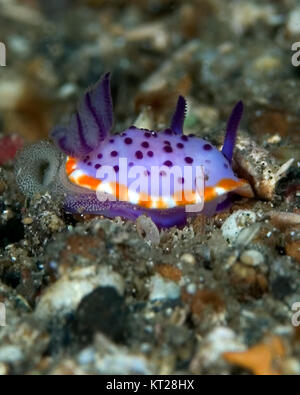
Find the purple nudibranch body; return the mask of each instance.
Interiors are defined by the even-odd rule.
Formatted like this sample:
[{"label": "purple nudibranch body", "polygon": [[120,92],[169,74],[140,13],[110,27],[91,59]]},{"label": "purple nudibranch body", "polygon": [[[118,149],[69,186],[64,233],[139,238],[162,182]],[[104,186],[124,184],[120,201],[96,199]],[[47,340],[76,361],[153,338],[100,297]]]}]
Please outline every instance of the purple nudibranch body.
[{"label": "purple nudibranch body", "polygon": [[[245,196],[252,196],[252,190],[247,182],[236,177],[232,169],[231,164],[238,126],[243,112],[243,105],[240,101],[233,110],[228,122],[224,144],[221,152],[209,142],[191,135],[183,135],[183,127],[186,109],[185,99],[179,95],[176,109],[172,118],[170,127],[160,132],[146,130],[131,126],[119,135],[112,135],[113,117],[112,103],[110,91],[110,76],[108,72],[90,91],[86,92],[68,126],[57,126],[51,132],[51,137],[61,152],[65,154],[56,176],[63,179],[63,203],[65,211],[93,214],[99,214],[112,218],[118,216],[133,220],[143,214],[150,216],[159,227],[181,226],[185,224],[188,215],[196,215],[197,211],[190,214],[186,207],[196,207],[201,199],[197,193],[198,168],[202,169],[203,183],[202,203],[204,203],[203,214],[210,215],[220,210],[228,204],[232,193],[236,193]],[[131,187],[139,180],[137,190]],[[154,186],[151,182],[154,178],[157,182]]]}]

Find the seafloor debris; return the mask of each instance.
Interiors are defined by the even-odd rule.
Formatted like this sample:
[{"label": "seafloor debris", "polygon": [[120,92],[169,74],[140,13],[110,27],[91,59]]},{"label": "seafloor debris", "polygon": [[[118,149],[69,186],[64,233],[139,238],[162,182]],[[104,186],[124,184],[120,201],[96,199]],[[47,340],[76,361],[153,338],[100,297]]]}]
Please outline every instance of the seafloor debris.
[{"label": "seafloor debris", "polygon": [[250,370],[255,374],[260,375],[276,375],[282,373],[282,362],[285,355],[285,347],[281,338],[275,336],[264,339],[261,343],[254,346],[246,351],[240,352],[227,352],[223,353],[223,357],[229,362]]},{"label": "seafloor debris", "polygon": [[254,211],[246,210],[237,210],[231,215],[226,219],[221,228],[224,239],[229,243],[233,244],[237,240],[240,233],[244,228],[256,222],[257,216]]},{"label": "seafloor debris", "polygon": [[235,153],[235,159],[237,164],[236,168],[239,174],[249,180],[257,195],[260,199],[272,200],[274,197],[275,189],[278,182],[286,173],[294,160],[293,157],[280,167],[276,164],[275,159],[271,157],[269,152],[263,148],[258,146],[250,137],[241,136],[237,141]]},{"label": "seafloor debris", "polygon": [[196,354],[191,363],[190,369],[192,373],[197,374],[205,373],[205,370],[209,368],[217,365],[218,369],[222,368],[222,364],[224,364],[221,357],[223,353],[229,350],[239,352],[244,351],[244,346],[234,331],[229,328],[225,326],[217,326],[210,331],[209,331],[199,346]]}]

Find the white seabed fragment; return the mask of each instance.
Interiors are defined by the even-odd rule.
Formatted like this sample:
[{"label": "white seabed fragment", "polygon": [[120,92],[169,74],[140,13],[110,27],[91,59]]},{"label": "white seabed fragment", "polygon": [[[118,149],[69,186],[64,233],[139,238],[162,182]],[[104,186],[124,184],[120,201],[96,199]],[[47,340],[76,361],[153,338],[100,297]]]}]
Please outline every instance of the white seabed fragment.
[{"label": "white seabed fragment", "polygon": [[300,33],[300,7],[297,7],[291,11],[288,18],[287,23],[287,28],[289,32],[293,35],[299,35]]},{"label": "white seabed fragment", "polygon": [[78,363],[81,365],[87,365],[95,362],[95,350],[91,347],[89,347],[84,349],[78,354],[77,359]]},{"label": "white seabed fragment", "polygon": [[242,229],[239,233],[237,238],[235,242],[236,246],[244,247],[249,244],[252,240],[258,233],[260,229],[261,225],[260,223],[254,223]]},{"label": "white seabed fragment", "polygon": [[262,264],[264,261],[264,257],[262,253],[256,250],[250,249],[252,250],[247,250],[242,253],[240,258],[241,262],[250,266],[256,266]]},{"label": "white seabed fragment", "polygon": [[277,182],[278,181],[284,176],[286,172],[290,167],[294,161],[294,158],[291,158],[281,166],[275,174],[275,178]]},{"label": "white seabed fragment", "polygon": [[20,348],[16,346],[12,345],[5,345],[7,346],[2,346],[0,349],[0,362],[13,363],[15,363],[24,359],[24,356]]},{"label": "white seabed fragment", "polygon": [[62,315],[76,309],[83,297],[89,294],[96,288],[102,286],[113,286],[122,295],[124,291],[124,284],[123,280],[119,274],[106,267],[97,268],[96,266],[90,266],[78,269],[61,277],[58,281],[48,288],[41,298],[37,306],[35,313],[36,316],[41,319],[47,319],[54,315],[60,314]]},{"label": "white seabed fragment", "polygon": [[237,210],[231,215],[227,218],[221,228],[222,234],[224,238],[228,243],[233,244],[237,241],[240,233],[243,229],[252,224],[255,223],[257,218],[255,212],[248,210]]},{"label": "white seabed fragment", "polygon": [[149,300],[153,301],[157,300],[168,299],[175,299],[179,298],[180,294],[180,288],[178,284],[173,281],[164,279],[163,277],[158,274],[152,276],[149,288],[150,288],[150,291]]},{"label": "white seabed fragment", "polygon": [[121,351],[117,354],[113,355],[106,355],[99,360],[96,364],[97,369],[100,374],[119,375],[126,375],[139,374],[143,375],[148,374],[153,374],[147,363],[146,359],[142,356],[136,355],[128,355]]},{"label": "white seabed fragment", "polygon": [[210,331],[204,339],[201,347],[196,355],[195,359],[192,362],[192,367],[200,362],[202,366],[208,367],[218,362],[222,356],[222,354],[226,352],[237,351],[237,352],[245,350],[245,346],[241,343],[234,331],[224,326],[220,326]]}]

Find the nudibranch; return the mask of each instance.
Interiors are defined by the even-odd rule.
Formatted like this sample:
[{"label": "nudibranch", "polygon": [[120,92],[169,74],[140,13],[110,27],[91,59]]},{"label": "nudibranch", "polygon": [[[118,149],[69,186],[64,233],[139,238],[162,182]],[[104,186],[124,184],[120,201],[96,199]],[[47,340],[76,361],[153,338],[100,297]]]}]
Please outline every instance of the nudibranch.
[{"label": "nudibranch", "polygon": [[[243,111],[243,103],[238,101],[229,119],[222,151],[220,151],[209,142],[196,136],[182,134],[186,110],[186,100],[179,96],[170,127],[160,132],[143,129],[132,126],[119,135],[111,134],[113,123],[113,113],[110,89],[110,76],[108,72],[91,90],[86,92],[68,126],[57,126],[51,131],[50,135],[55,145],[48,141],[40,142],[26,148],[19,154],[16,164],[16,178],[21,189],[28,197],[34,193],[48,190],[61,199],[65,211],[73,213],[97,214],[112,218],[119,216],[132,220],[144,214],[149,216],[160,228],[185,225],[188,215],[197,215],[199,210],[189,210],[190,207],[203,207],[202,213],[209,216],[227,206],[233,193],[249,197],[253,196],[251,188],[247,181],[238,178],[231,167],[234,148],[238,127]],[[197,193],[197,178],[201,178],[198,168],[202,169],[202,195]],[[138,188],[132,188],[138,183]]]}]

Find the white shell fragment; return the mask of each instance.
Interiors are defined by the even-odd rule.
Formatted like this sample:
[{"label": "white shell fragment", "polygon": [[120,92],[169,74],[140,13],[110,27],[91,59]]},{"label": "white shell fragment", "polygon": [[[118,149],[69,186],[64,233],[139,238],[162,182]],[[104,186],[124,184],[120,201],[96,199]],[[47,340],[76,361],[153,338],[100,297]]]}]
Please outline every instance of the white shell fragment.
[{"label": "white shell fragment", "polygon": [[157,300],[170,299],[175,299],[179,298],[180,294],[180,287],[176,282],[168,280],[164,278],[158,274],[156,274],[151,278],[150,287],[149,285],[150,291],[149,300],[153,301]]},{"label": "white shell fragment", "polygon": [[230,244],[234,244],[237,240],[240,233],[244,228],[256,222],[257,218],[255,212],[248,210],[237,210],[231,215],[227,218],[221,228],[222,234],[225,240]]},{"label": "white shell fragment", "polygon": [[287,24],[287,29],[291,35],[299,35],[300,33],[300,8],[299,6],[297,7],[291,11],[288,17]]},{"label": "white shell fragment", "polygon": [[47,319],[58,314],[65,314],[77,308],[83,297],[89,294],[96,288],[100,286],[113,286],[122,295],[124,291],[124,284],[123,280],[119,274],[104,266],[99,268],[95,266],[87,266],[89,267],[80,268],[69,274],[64,275],[56,282],[52,286],[48,287],[46,291],[42,296],[37,306],[35,313],[38,318],[43,319]]},{"label": "white shell fragment", "polygon": [[191,363],[190,369],[194,372],[199,372],[198,366],[208,367],[217,363],[221,358],[223,353],[230,351],[230,352],[235,351],[244,351],[245,347],[240,340],[233,330],[224,326],[218,326],[210,331],[205,337],[202,344]]}]

